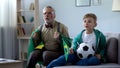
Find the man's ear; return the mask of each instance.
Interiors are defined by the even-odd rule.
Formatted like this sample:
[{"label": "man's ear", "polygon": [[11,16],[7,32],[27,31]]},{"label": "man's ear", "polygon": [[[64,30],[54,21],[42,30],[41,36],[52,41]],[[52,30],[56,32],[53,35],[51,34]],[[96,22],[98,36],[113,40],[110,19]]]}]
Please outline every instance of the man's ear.
[{"label": "man's ear", "polygon": [[54,12],[54,17],[55,19],[56,15]]}]

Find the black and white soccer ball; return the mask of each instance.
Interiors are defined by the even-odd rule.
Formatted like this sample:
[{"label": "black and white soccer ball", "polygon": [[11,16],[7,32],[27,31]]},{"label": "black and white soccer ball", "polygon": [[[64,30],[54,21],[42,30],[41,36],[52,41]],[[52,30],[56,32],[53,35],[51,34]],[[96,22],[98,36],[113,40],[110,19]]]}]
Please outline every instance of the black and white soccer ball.
[{"label": "black and white soccer ball", "polygon": [[83,43],[79,44],[79,45],[77,49],[77,54],[80,59],[83,59],[88,58],[94,55],[95,53],[95,48],[93,46],[86,43]]}]

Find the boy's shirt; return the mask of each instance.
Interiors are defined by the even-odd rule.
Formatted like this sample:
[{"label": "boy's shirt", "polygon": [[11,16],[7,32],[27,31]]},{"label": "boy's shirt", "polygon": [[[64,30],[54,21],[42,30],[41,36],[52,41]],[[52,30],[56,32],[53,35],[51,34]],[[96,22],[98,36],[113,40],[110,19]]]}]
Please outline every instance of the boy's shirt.
[{"label": "boy's shirt", "polygon": [[94,47],[95,49],[96,45],[96,37],[94,32],[90,33],[92,34],[87,34],[85,30],[82,35],[83,42],[88,44]]}]

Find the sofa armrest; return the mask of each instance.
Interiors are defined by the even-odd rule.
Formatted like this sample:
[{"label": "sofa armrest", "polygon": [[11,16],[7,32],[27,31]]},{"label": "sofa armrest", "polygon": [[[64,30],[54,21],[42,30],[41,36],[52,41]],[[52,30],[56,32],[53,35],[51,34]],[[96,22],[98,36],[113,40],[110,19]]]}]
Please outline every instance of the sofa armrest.
[{"label": "sofa armrest", "polygon": [[120,35],[119,33],[118,42],[118,64],[120,64]]},{"label": "sofa armrest", "polygon": [[120,33],[112,33],[108,32],[110,33],[104,33],[104,35],[105,35],[107,40],[112,37],[114,37],[114,38],[118,39],[118,59],[117,57],[118,61],[118,64],[120,64]]},{"label": "sofa armrest", "polygon": [[114,37],[112,37],[108,39],[107,42],[106,55],[106,59],[108,63],[118,63],[118,39]]}]

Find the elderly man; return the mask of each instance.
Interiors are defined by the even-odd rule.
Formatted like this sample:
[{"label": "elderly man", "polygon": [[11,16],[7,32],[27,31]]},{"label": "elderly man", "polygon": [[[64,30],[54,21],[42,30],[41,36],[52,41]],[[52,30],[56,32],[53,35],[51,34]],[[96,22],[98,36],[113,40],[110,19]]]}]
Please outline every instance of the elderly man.
[{"label": "elderly man", "polygon": [[[36,63],[38,62],[36,61],[43,61],[43,63],[45,66],[49,64],[53,59],[55,59],[64,53],[63,48],[61,45],[60,36],[60,34],[62,34],[67,37],[69,37],[68,31],[66,26],[63,24],[55,20],[55,10],[50,6],[46,6],[43,10],[43,14],[44,24],[38,28],[39,30],[40,31],[36,32],[32,35],[32,39],[34,44],[34,46],[36,49],[33,50],[30,55],[28,59],[27,66],[27,68],[34,68]],[[42,41],[44,45],[42,48],[43,49],[38,49],[36,48],[39,44],[38,43]],[[49,59],[46,59],[46,57],[49,57]],[[45,61],[47,62],[44,62]]]}]

